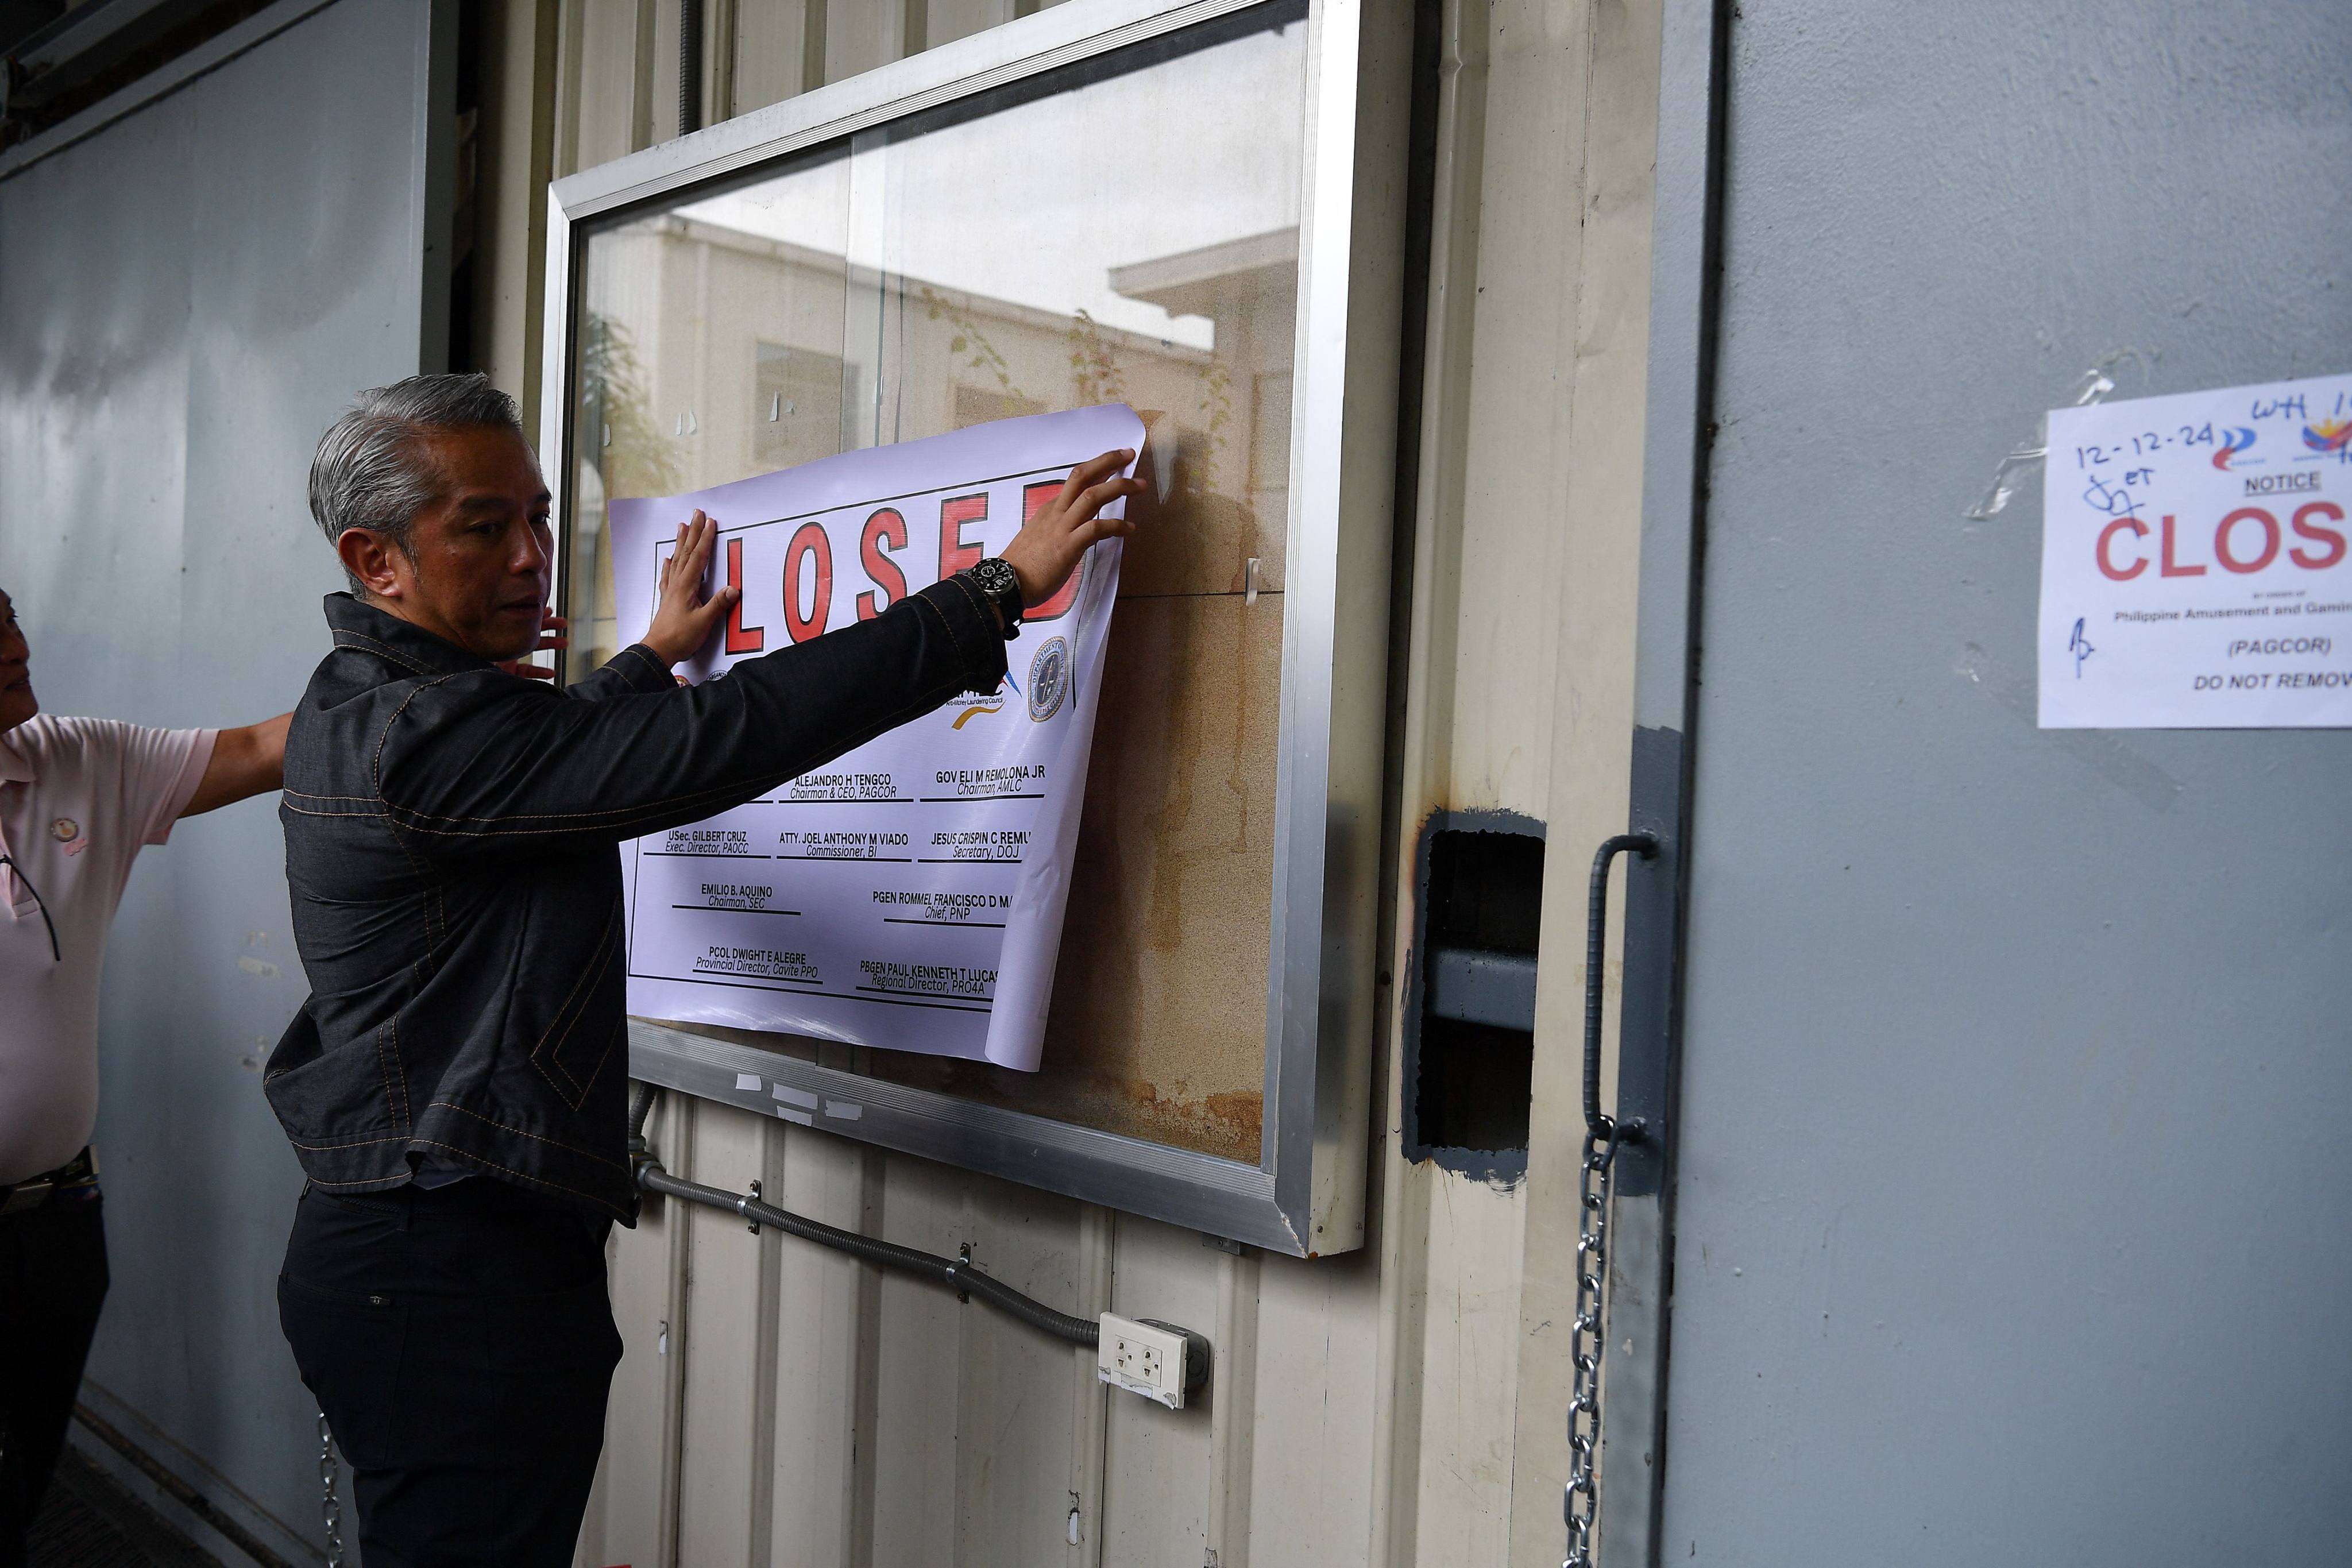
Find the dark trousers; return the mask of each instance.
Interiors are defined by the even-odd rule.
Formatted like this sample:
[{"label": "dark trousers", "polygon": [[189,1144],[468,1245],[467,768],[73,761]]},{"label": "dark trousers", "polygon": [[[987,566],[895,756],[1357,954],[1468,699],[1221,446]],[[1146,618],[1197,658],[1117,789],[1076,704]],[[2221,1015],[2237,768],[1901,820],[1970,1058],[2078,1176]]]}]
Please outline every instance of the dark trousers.
[{"label": "dark trousers", "polygon": [[0,1568],[24,1568],[26,1534],[41,1504],[66,1438],[89,1349],[109,1284],[101,1204],[93,1188],[54,1194],[39,1207],[0,1218]]},{"label": "dark trousers", "polygon": [[478,1176],[430,1192],[408,1186],[366,1196],[337,1196],[309,1187],[299,1205],[278,1289],[281,1323],[299,1370],[352,1468],[361,1552],[369,1568],[569,1568],[602,1445],[610,1378],[622,1352],[606,1291],[604,1247],[609,1219]]}]

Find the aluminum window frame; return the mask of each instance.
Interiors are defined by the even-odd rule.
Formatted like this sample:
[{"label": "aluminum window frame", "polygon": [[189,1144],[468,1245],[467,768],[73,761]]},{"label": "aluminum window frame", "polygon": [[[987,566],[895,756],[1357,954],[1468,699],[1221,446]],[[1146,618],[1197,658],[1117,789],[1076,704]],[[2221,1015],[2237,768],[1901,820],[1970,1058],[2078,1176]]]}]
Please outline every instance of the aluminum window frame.
[{"label": "aluminum window frame", "polygon": [[[630,1017],[630,1073],[644,1080],[772,1117],[777,1100],[735,1086],[740,1073],[857,1108],[855,1121],[819,1115],[825,1131],[1297,1257],[1345,1252],[1362,1246],[1380,963],[1377,931],[1403,223],[1412,10],[1402,0],[1312,0],[1308,12],[1307,100],[1272,886],[1264,1123],[1256,1165],[911,1088]],[[591,228],[872,128],[1263,4],[1265,0],[1070,0],[1060,5],[562,179],[550,186],[541,452],[558,518],[557,603],[569,605],[577,287]]]}]

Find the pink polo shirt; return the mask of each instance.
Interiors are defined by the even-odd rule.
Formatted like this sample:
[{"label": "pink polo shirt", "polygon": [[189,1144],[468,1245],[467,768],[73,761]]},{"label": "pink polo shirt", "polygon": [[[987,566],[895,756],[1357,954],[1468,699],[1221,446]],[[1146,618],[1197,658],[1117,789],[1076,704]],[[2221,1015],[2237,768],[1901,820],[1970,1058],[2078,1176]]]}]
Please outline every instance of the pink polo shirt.
[{"label": "pink polo shirt", "polygon": [[[97,1021],[105,942],[134,859],[142,846],[163,843],[204,776],[217,734],[214,730],[157,731],[112,721],[40,715],[0,736],[0,850],[24,870],[0,869],[0,1184],[17,1182],[64,1164],[90,1140],[98,1104]],[[45,904],[55,929],[57,957],[40,911]]]}]

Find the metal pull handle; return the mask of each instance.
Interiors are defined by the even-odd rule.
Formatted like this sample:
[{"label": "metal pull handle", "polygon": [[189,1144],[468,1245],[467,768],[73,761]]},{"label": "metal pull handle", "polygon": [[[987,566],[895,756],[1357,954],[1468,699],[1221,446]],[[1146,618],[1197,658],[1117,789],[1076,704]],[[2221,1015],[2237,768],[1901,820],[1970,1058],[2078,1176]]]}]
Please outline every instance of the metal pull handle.
[{"label": "metal pull handle", "polygon": [[1587,1130],[1580,1182],[1580,1224],[1575,1313],[1571,1328],[1572,1390],[1567,1425],[1571,1467],[1562,1502],[1569,1543],[1562,1568],[1593,1568],[1593,1528],[1598,1512],[1597,1469],[1604,1416],[1599,1402],[1609,1272],[1608,1236],[1613,1162],[1620,1145],[1643,1142],[1644,1129],[1638,1121],[1621,1128],[1600,1110],[1600,1063],[1608,876],[1615,856],[1629,849],[1648,859],[1659,851],[1655,836],[1641,833],[1612,837],[1600,847],[1593,862],[1589,892],[1583,1101]]},{"label": "metal pull handle", "polygon": [[1660,844],[1654,834],[1633,833],[1609,837],[1597,849],[1591,870],[1588,903],[1588,949],[1585,984],[1585,1027],[1583,1069],[1583,1109],[1589,1134],[1604,1142],[1640,1142],[1643,1129],[1637,1121],[1620,1131],[1600,1107],[1601,1053],[1602,1026],[1602,984],[1606,930],[1608,878],[1615,856],[1630,850],[1647,859],[1656,855]]}]

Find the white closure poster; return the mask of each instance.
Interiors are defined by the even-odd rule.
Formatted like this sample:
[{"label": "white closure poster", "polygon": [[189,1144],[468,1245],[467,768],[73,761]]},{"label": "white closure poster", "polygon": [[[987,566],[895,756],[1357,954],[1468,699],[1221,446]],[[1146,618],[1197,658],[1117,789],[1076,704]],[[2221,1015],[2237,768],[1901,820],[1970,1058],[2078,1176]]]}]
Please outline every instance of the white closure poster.
[{"label": "white closure poster", "polygon": [[2049,413],[2039,641],[2039,716],[2042,728],[2267,728],[2352,726],[2352,561],[2347,561],[2347,509],[2352,509],[2352,376],[2341,374],[2061,409]]},{"label": "white closure poster", "polygon": [[[1038,1064],[1082,803],[1104,651],[1117,590],[1120,542],[1097,543],[1062,592],[1033,610],[1008,650],[1009,679],[998,692],[967,694],[746,804],[698,823],[623,845],[631,1014],[984,1060],[1031,1072]],[[677,528],[698,507],[719,523],[711,581],[739,585],[743,596],[709,650],[685,668],[694,680],[859,620],[1003,548],[1077,464],[1111,448],[1142,449],[1145,428],[1130,408],[1116,405],[1004,421],[897,446],[856,451],[689,494],[608,502],[621,643],[642,637],[655,606],[659,563],[674,549]]]}]

